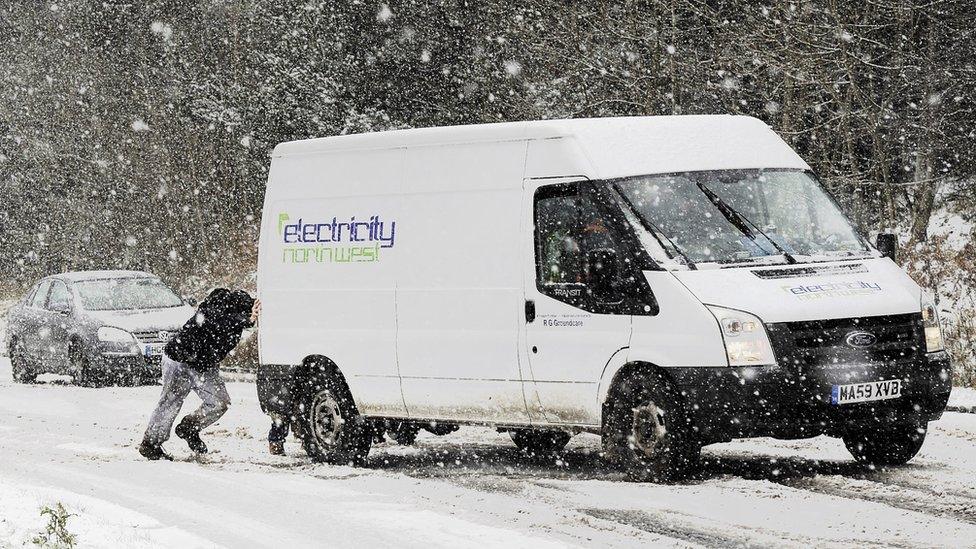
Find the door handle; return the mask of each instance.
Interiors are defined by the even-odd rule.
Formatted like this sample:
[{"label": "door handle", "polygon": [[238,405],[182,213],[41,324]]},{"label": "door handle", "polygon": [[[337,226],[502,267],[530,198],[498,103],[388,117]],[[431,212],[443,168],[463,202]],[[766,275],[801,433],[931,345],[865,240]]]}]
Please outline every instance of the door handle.
[{"label": "door handle", "polygon": [[527,323],[531,323],[535,320],[536,316],[536,311],[535,302],[532,300],[525,300],[525,318]]}]

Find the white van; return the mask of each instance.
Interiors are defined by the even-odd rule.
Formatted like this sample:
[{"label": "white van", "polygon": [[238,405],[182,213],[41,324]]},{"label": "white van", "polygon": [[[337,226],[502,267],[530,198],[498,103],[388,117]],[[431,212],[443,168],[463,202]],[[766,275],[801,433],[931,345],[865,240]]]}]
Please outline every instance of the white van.
[{"label": "white van", "polygon": [[921,447],[928,423],[942,415],[951,387],[951,369],[934,305],[904,272],[856,232],[799,156],[759,119],[734,116],[672,116],[523,122],[396,131],[282,143],[273,152],[260,238],[258,286],[261,299],[259,394],[265,412],[289,419],[313,459],[363,463],[376,429],[389,428],[408,441],[422,426],[443,434],[462,424],[488,425],[510,432],[517,446],[529,452],[557,452],[578,432],[601,433],[606,453],[638,480],[665,480],[681,476],[696,462],[703,445],[745,437],[807,438],[824,434],[842,438],[857,460],[878,464],[907,463]]}]

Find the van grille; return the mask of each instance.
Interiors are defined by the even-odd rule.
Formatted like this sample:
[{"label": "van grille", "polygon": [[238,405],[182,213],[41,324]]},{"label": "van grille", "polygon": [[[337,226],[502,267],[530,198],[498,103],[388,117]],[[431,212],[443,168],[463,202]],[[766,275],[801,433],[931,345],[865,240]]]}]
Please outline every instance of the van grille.
[{"label": "van grille", "polygon": [[175,332],[171,331],[166,331],[165,337],[161,337],[160,330],[153,330],[149,331],[138,331],[132,333],[140,344],[146,344],[167,343],[170,338]]},{"label": "van grille", "polygon": [[[784,366],[793,365],[804,367],[842,367],[871,364],[875,365],[907,362],[920,358],[924,351],[924,331],[920,314],[898,315],[770,324],[767,327],[778,363]],[[847,339],[854,333],[869,333],[874,339],[873,343],[859,347],[849,344]]]}]

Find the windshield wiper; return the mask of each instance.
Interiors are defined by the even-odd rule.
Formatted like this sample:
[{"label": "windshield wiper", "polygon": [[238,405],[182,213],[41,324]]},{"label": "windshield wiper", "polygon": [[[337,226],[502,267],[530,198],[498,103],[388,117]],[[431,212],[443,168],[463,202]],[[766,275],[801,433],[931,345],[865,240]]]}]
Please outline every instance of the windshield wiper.
[{"label": "windshield wiper", "polygon": [[742,232],[762,249],[758,239],[755,233],[757,232],[769,242],[786,260],[790,264],[797,264],[798,262],[795,257],[772,239],[754,223],[727,203],[722,198],[700,181],[695,182],[699,188],[719,210],[727,220]]},{"label": "windshield wiper", "polygon": [[634,215],[641,224],[657,241],[661,248],[667,251],[668,247],[662,239],[666,240],[675,254],[682,258],[690,270],[697,270],[697,266],[683,250],[655,224],[644,217],[627,196],[614,186],[615,195],[620,198],[629,211]]}]

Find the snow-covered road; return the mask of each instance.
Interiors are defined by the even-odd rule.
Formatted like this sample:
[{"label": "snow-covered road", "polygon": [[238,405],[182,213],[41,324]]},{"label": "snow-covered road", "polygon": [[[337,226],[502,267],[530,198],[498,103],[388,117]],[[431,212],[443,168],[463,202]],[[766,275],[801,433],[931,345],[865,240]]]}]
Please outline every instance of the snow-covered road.
[{"label": "snow-covered road", "polygon": [[[288,442],[288,457],[269,457],[262,437],[269,422],[259,411],[253,384],[233,383],[230,388],[234,403],[227,417],[205,435],[215,453],[201,462],[149,463],[134,451],[147,415],[158,393],[158,387],[89,389],[52,382],[28,387],[11,382],[8,360],[0,358],[0,546],[25,544],[45,524],[38,515],[39,506],[60,501],[74,514],[68,527],[79,535],[82,546],[178,547],[337,546],[459,547],[636,546],[963,546],[976,544],[976,415],[949,413],[935,427],[920,457],[904,468],[873,472],[854,465],[839,441],[823,438],[800,442],[757,440],[708,447],[702,477],[679,487],[627,483],[599,459],[597,437],[577,436],[559,460],[532,461],[520,455],[506,436],[487,429],[466,428],[448,438],[423,435],[415,448],[384,444],[374,449],[367,469],[310,464],[295,442]],[[167,445],[181,459],[190,455],[178,438]]]}]

